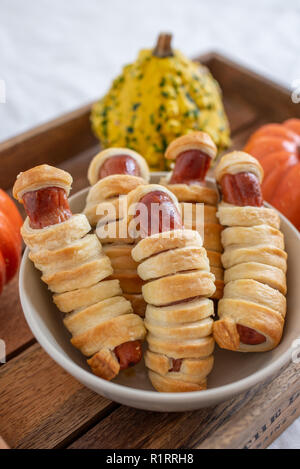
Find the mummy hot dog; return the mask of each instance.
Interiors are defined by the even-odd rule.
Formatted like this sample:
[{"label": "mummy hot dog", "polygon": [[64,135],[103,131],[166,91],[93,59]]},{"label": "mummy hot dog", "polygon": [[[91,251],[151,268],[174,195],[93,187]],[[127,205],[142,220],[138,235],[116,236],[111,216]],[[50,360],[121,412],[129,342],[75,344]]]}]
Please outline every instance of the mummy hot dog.
[{"label": "mummy hot dog", "polygon": [[[173,141],[168,147],[165,155],[167,159],[174,160],[175,165],[169,177],[162,179],[161,183],[174,193],[179,200],[182,212],[185,216],[184,221],[186,227],[196,228],[195,222],[196,218],[196,203],[204,203],[204,238],[203,243],[209,259],[212,273],[216,276],[216,289],[213,298],[222,298],[224,284],[223,279],[223,271],[221,261],[221,253],[222,249],[221,240],[221,234],[222,228],[216,216],[218,197],[217,188],[205,182],[205,178],[211,163],[215,158],[217,153],[217,148],[209,135],[203,132],[193,132],[180,137]],[[192,216],[191,220],[186,220],[186,209],[192,209]]]},{"label": "mummy hot dog", "polygon": [[[132,251],[133,259],[139,263],[138,274],[146,282],[141,289],[147,305],[145,319],[145,325],[148,331],[148,350],[145,357],[150,379],[155,389],[161,392],[181,392],[202,390],[206,388],[206,379],[213,366],[213,356],[214,342],[212,334],[214,308],[212,300],[207,299],[215,292],[214,275],[209,272],[209,262],[199,233],[192,230],[184,230],[176,197],[165,187],[158,185],[138,186],[128,196],[129,218],[129,231],[134,237],[138,232],[141,239]],[[159,211],[153,212],[154,203]]]},{"label": "mummy hot dog", "polygon": [[[103,250],[110,258],[114,271],[111,277],[119,280],[124,294],[131,302],[135,313],[144,316],[146,306],[141,294],[142,283],[136,272],[137,265],[131,257],[131,250],[133,246],[134,240],[127,236],[127,227],[123,223],[124,216],[122,203],[128,193],[139,185],[147,183],[149,179],[149,170],[145,159],[136,152],[126,148],[110,148],[101,152],[94,157],[89,167],[88,174],[89,181],[92,186],[87,197],[87,204],[84,211],[92,226],[103,222],[104,231],[96,230],[99,238],[104,246]],[[111,214],[107,210],[114,208]]]},{"label": "mummy hot dog", "polygon": [[101,244],[95,234],[88,234],[91,228],[85,214],[72,215],[67,198],[70,192],[72,177],[64,171],[47,165],[41,165],[19,174],[13,189],[14,197],[23,204],[28,215],[21,230],[23,238],[30,251],[29,257],[38,269],[42,271],[42,279],[53,293],[53,300],[61,312],[68,313],[63,322],[72,335],[71,342],[88,358],[88,363],[95,374],[108,380],[113,378],[123,369],[140,361],[142,355],[141,342],[145,336],[145,329],[141,318],[132,313],[131,305],[122,295],[118,280],[104,280],[111,275],[113,270],[109,258],[103,253]]},{"label": "mummy hot dog", "polygon": [[263,177],[263,171],[258,161],[247,153],[241,152],[234,152],[224,156],[216,168],[216,179],[220,186],[223,200],[219,205],[217,215],[221,224],[227,227],[222,233],[222,241],[224,248],[222,259],[225,270],[224,282],[225,280],[224,297],[219,301],[218,310],[219,320],[214,323],[214,338],[222,348],[245,352],[249,351],[258,352],[270,350],[277,346],[281,339],[286,311],[286,267],[287,255],[284,250],[284,243],[283,234],[279,231],[280,220],[278,215],[274,209],[264,207],[260,187]]}]

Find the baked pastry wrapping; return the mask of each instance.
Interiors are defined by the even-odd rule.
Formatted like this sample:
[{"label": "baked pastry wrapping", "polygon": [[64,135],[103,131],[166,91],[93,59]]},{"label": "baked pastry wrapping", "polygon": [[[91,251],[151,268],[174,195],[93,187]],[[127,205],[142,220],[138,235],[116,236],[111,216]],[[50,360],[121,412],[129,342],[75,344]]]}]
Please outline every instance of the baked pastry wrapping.
[{"label": "baked pastry wrapping", "polygon": [[104,251],[111,260],[113,273],[110,278],[119,280],[121,287],[127,298],[132,304],[135,313],[143,316],[146,306],[141,293],[142,282],[136,271],[136,265],[132,262],[131,250],[136,240],[128,235],[126,218],[127,208],[127,194],[137,187],[149,181],[149,170],[145,159],[135,151],[125,148],[109,148],[97,154],[92,160],[88,170],[88,178],[91,185],[84,212],[93,227],[97,226],[97,235],[104,247]]},{"label": "baked pastry wrapping", "polygon": [[[21,230],[23,238],[30,250],[29,257],[42,273],[42,279],[53,293],[53,300],[59,310],[65,313],[64,324],[72,335],[71,342],[88,358],[88,363],[95,374],[105,379],[113,379],[124,366],[124,360],[128,362],[141,351],[140,341],[145,338],[145,328],[142,319],[133,313],[130,302],[123,296],[118,280],[107,280],[114,273],[110,260],[103,250],[100,242],[95,234],[90,234],[91,227],[84,214],[73,215],[61,190],[66,194],[69,193],[72,180],[71,176],[59,169],[43,165],[20,174],[14,187],[14,195],[23,204],[28,215]],[[33,228],[39,218],[43,223],[42,228]],[[67,185],[62,188],[61,180]],[[59,206],[62,200],[65,207]],[[59,189],[54,185],[60,183]],[[134,349],[131,353],[128,349]]]},{"label": "baked pastry wrapping", "polygon": [[286,301],[285,297],[287,289],[286,283],[287,255],[284,249],[284,240],[283,235],[280,231],[280,219],[276,211],[263,205],[260,187],[263,177],[263,171],[258,161],[250,155],[243,152],[234,152],[223,156],[216,168],[216,178],[221,188],[223,200],[219,205],[217,215],[221,223],[226,227],[222,233],[221,238],[224,249],[221,259],[225,270],[224,279],[225,285],[223,298],[219,301],[218,308],[219,320],[214,323],[214,337],[219,346],[233,351],[250,352],[261,352],[271,350],[277,346],[281,340],[286,312]]},{"label": "baked pastry wrapping", "polygon": [[[147,331],[148,350],[145,355],[145,362],[148,369],[149,377],[155,389],[161,392],[183,392],[204,390],[207,385],[207,376],[213,368],[214,341],[212,335],[214,308],[212,300],[208,299],[215,291],[214,276],[210,271],[208,258],[199,233],[182,227],[179,211],[179,205],[173,193],[164,187],[157,185],[140,186],[128,195],[129,214],[128,215],[129,230],[136,236],[139,226],[141,239],[132,250],[133,260],[138,263],[137,273],[145,283],[142,287],[143,296],[147,304],[145,318],[145,324]],[[140,202],[149,201],[154,193],[156,202],[159,194],[163,203],[170,204],[169,208],[174,217],[170,231],[160,231],[144,236],[142,227],[145,219],[138,217],[138,223],[134,223]],[[154,216],[151,211],[151,224]]]},{"label": "baked pastry wrapping", "polygon": [[192,132],[174,140],[168,147],[166,151],[166,158],[176,161],[172,172],[168,176],[161,179],[160,183],[169,189],[177,198],[180,203],[180,206],[185,228],[189,229],[198,230],[203,237],[204,246],[207,251],[210,261],[211,269],[214,273],[216,278],[215,282],[216,288],[213,297],[217,299],[222,298],[224,283],[223,279],[222,266],[218,259],[217,254],[222,252],[221,233],[223,228],[216,216],[217,206],[219,199],[218,192],[215,184],[205,180],[206,173],[211,162],[215,159],[217,151],[213,141],[208,134],[201,132]]}]

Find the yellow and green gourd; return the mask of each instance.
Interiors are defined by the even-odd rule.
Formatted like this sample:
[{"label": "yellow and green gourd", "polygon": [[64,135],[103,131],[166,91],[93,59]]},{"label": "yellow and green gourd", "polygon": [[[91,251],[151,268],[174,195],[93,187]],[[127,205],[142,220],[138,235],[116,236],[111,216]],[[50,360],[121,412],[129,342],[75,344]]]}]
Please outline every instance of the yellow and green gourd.
[{"label": "yellow and green gourd", "polygon": [[162,170],[167,169],[167,162],[164,158],[164,153],[167,146],[172,140],[181,135],[191,131],[200,130],[207,132],[221,151],[230,145],[230,132],[222,101],[221,91],[217,82],[205,67],[188,59],[178,51],[172,51],[170,45],[171,35],[161,34],[155,50],[142,50],[134,63],[124,67],[121,75],[116,78],[107,94],[93,106],[91,117],[92,125],[94,131],[104,147],[128,147],[134,149],[145,157],[152,170]]}]

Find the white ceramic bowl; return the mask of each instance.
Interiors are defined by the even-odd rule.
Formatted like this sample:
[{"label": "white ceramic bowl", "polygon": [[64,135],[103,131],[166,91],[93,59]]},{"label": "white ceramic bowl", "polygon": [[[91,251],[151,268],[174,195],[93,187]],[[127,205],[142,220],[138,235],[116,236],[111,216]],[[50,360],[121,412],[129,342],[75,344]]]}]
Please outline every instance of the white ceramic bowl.
[{"label": "white ceramic bowl", "polygon": [[[300,290],[299,286],[300,270],[300,234],[286,218],[281,215],[281,228],[285,236],[286,248],[288,255],[288,309],[284,333],[282,341],[275,350],[264,353],[238,353],[222,350],[216,348],[215,357],[215,365],[213,371],[209,376],[208,384],[209,388],[205,391],[185,393],[157,393],[152,387],[148,379],[144,364],[141,363],[134,368],[123,372],[112,383],[97,377],[91,373],[82,354],[70,344],[70,335],[63,325],[62,320],[62,315],[53,304],[50,293],[40,279],[40,273],[34,267],[28,257],[28,250],[26,249],[21,264],[19,285],[21,301],[26,319],[34,335],[40,344],[53,359],[68,372],[82,383],[97,393],[111,400],[130,406],[147,410],[162,411],[185,411],[210,406],[230,398],[246,390],[279,371],[281,367],[289,362],[291,358],[293,341],[300,337]],[[84,207],[87,188],[73,196],[70,200],[71,207],[74,213],[81,211]],[[158,176],[153,178],[153,182],[157,182]]]}]

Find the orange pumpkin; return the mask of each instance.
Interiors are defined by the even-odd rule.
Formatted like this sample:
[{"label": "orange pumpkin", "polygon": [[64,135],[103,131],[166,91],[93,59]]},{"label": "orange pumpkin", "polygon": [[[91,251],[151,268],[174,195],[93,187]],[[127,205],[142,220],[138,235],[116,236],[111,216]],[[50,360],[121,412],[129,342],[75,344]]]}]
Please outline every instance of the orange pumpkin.
[{"label": "orange pumpkin", "polygon": [[23,222],[20,214],[14,203],[4,191],[0,189],[0,293],[1,293],[4,285],[11,280],[18,270],[21,254],[21,240],[20,229]]},{"label": "orange pumpkin", "polygon": [[258,159],[263,167],[265,175],[262,187],[264,198],[281,212],[300,230],[300,119],[290,119],[280,124],[272,123],[263,126],[253,133],[246,145],[244,150]]}]

